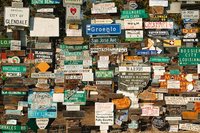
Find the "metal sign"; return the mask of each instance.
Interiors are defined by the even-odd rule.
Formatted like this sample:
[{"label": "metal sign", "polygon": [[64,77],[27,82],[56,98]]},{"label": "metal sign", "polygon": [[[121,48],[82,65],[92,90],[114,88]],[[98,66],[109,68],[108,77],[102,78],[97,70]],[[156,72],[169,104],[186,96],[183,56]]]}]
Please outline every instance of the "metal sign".
[{"label": "metal sign", "polygon": [[169,57],[159,57],[153,56],[155,57],[150,57],[150,60],[148,61],[152,62],[157,63],[155,62],[160,63],[158,62],[163,63],[169,63],[170,59]]},{"label": "metal sign", "polygon": [[36,121],[36,123],[40,130],[41,129],[45,129],[49,122],[49,119],[47,118],[37,118]]},{"label": "metal sign", "polygon": [[21,72],[7,72],[6,75],[6,77],[21,77],[22,76]]},{"label": "metal sign", "polygon": [[96,71],[95,72],[95,77],[98,78],[102,78],[100,79],[105,78],[113,78],[114,76],[114,74],[112,70],[98,70]]},{"label": "metal sign", "polygon": [[125,33],[125,37],[126,39],[124,40],[129,41],[142,41],[143,39],[143,30],[126,30]]},{"label": "metal sign", "polygon": [[80,17],[80,5],[76,5],[68,4],[66,8],[66,20],[77,20],[78,19],[79,21]]},{"label": "metal sign", "polygon": [[190,47],[186,47],[184,48],[180,48],[179,51],[179,64],[180,66],[195,65],[200,64],[200,48]]},{"label": "metal sign", "polygon": [[67,48],[70,52],[70,50],[74,51],[73,50],[75,51],[78,50],[76,51],[80,50],[80,51],[84,50],[88,50],[89,48],[89,46],[87,45],[70,45],[60,44],[60,48],[63,50],[67,50]]},{"label": "metal sign", "polygon": [[113,20],[111,19],[93,19],[95,20],[91,20],[91,24],[109,24],[113,23]]},{"label": "metal sign", "polygon": [[9,39],[0,39],[0,48],[9,48],[11,44],[11,40]]},{"label": "metal sign", "polygon": [[21,72],[22,73],[26,72],[27,68],[26,70],[26,66],[2,66],[2,72]]},{"label": "metal sign", "polygon": [[4,25],[7,26],[19,26],[28,27],[29,25],[29,16],[30,12],[29,8],[17,8],[9,7],[5,7]]},{"label": "metal sign", "polygon": [[159,6],[168,7],[168,0],[149,0],[149,6]]},{"label": "metal sign", "polygon": [[145,25],[145,29],[173,29],[173,22],[146,22],[144,23]]},{"label": "metal sign", "polygon": [[[91,10],[91,14],[97,14],[110,13],[117,13],[117,7],[111,7],[103,6],[101,7],[96,7],[98,8],[94,7],[96,8],[93,7]],[[103,4],[103,3],[102,2],[102,4]]]},{"label": "metal sign", "polygon": [[44,73],[31,73],[31,78],[55,78],[55,74],[53,73],[46,72]]},{"label": "metal sign", "polygon": [[91,53],[105,52],[119,53],[123,53],[128,51],[127,48],[90,48]]},{"label": "metal sign", "polygon": [[143,23],[142,18],[137,18],[133,19],[124,19],[124,25],[125,29],[142,29],[143,27]]},{"label": "metal sign", "polygon": [[154,55],[159,54],[157,52],[159,51],[155,50],[137,50],[136,53],[138,55]]},{"label": "metal sign", "polygon": [[31,4],[60,4],[60,0],[31,0]]},{"label": "metal sign", "polygon": [[121,28],[120,24],[90,24],[86,26],[86,34],[89,35],[105,35],[103,34],[107,35],[116,34],[121,34]]},{"label": "metal sign", "polygon": [[169,32],[167,31],[148,31],[148,35],[151,36],[169,36]]},{"label": "metal sign", "polygon": [[90,38],[90,44],[114,44],[119,43],[119,38],[116,36],[107,36],[109,37],[105,36],[106,37],[103,36],[101,37],[94,37]]},{"label": "metal sign", "polygon": [[2,90],[1,93],[3,95],[10,95],[15,96],[13,95],[19,96],[23,96],[27,94],[27,92],[17,91],[8,91]]},{"label": "metal sign", "polygon": [[69,90],[65,90],[64,95],[64,104],[67,105],[85,105],[86,103],[86,91],[77,91],[71,95],[69,96],[70,91]]},{"label": "metal sign", "polygon": [[182,9],[181,14],[182,19],[199,19],[199,10],[183,10]]},{"label": "metal sign", "polygon": [[139,9],[141,10],[125,10],[121,11],[121,19],[125,19],[138,18],[148,18],[148,14],[146,13],[144,9]]},{"label": "metal sign", "polygon": [[14,132],[15,131],[24,131],[28,130],[28,127],[26,126],[12,125],[0,125],[0,130],[9,130]]},{"label": "metal sign", "polygon": [[66,4],[80,4],[80,6],[83,2],[83,0],[63,0],[63,3]]}]

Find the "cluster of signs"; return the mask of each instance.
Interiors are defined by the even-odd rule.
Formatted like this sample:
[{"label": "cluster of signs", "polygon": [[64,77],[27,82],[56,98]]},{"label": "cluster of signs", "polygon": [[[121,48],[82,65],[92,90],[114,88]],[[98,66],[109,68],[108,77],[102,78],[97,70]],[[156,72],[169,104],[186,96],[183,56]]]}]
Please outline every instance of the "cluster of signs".
[{"label": "cluster of signs", "polygon": [[[34,16],[30,17],[30,7],[23,7],[23,2],[21,0],[12,2],[10,7],[5,7],[4,24],[7,28],[7,31],[13,32],[13,38],[4,38],[0,39],[1,56],[1,95],[3,95],[3,109],[5,112],[6,121],[0,124],[0,130],[3,132],[25,132],[33,127],[27,127],[28,123],[17,124],[19,119],[25,115],[27,119],[33,120],[39,129],[43,130],[48,129],[49,119],[58,119],[59,113],[63,113],[63,117],[67,119],[85,119],[81,106],[87,106],[92,100],[92,107],[89,113],[94,113],[94,121],[93,126],[100,126],[100,132],[105,133],[109,130],[117,130],[121,133],[125,126],[127,130],[144,130],[152,125],[159,130],[163,131],[176,132],[180,130],[199,131],[198,117],[199,113],[200,100],[198,92],[200,88],[200,83],[199,79],[200,67],[199,28],[197,24],[199,20],[199,9],[194,7],[196,7],[195,0],[190,3],[182,3],[183,0],[178,0],[178,2],[170,2],[167,0],[148,0],[149,10],[141,9],[142,1],[127,0],[121,5],[109,0],[99,0],[88,2],[81,0],[37,0],[31,0],[31,6],[38,5]],[[50,37],[60,37],[60,18],[54,12],[53,6],[62,3],[66,10],[65,18],[65,22],[66,37],[55,41],[50,41]],[[26,36],[26,40],[25,45],[15,34],[20,34],[19,30],[24,30],[28,28],[30,31],[29,37]],[[173,17],[178,15],[180,16],[182,27]],[[90,21],[84,21],[88,14],[88,6],[90,13]],[[63,105],[67,108],[61,112],[58,108]],[[27,114],[23,112],[27,109]],[[110,126],[117,127],[111,129]]]}]

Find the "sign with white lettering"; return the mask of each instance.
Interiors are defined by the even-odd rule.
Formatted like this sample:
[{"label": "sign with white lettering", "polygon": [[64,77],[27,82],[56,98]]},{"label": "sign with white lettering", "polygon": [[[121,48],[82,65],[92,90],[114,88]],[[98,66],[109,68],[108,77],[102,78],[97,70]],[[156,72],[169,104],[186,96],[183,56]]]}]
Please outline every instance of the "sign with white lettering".
[{"label": "sign with white lettering", "polygon": [[31,0],[31,4],[59,4],[60,2],[60,0]]},{"label": "sign with white lettering", "polygon": [[124,25],[125,29],[142,29],[143,27],[143,23],[142,18],[137,18],[133,19],[124,19]]},{"label": "sign with white lettering", "polygon": [[66,8],[66,20],[77,20],[78,19],[79,21],[80,17],[80,5],[76,5],[68,4]]},{"label": "sign with white lettering", "polygon": [[5,7],[4,25],[7,26],[19,26],[28,27],[29,25],[29,15],[30,11],[29,8],[17,8],[9,7]]},{"label": "sign with white lettering", "polygon": [[173,22],[146,22],[144,23],[145,25],[145,29],[173,29]]}]

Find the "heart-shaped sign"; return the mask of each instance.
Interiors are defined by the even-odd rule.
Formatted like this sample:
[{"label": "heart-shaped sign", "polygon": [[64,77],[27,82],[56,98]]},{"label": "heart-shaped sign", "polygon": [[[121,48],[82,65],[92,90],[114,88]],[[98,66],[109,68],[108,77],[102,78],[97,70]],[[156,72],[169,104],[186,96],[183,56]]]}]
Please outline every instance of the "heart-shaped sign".
[{"label": "heart-shaped sign", "polygon": [[45,129],[48,124],[49,120],[48,118],[37,118],[36,121],[36,123],[40,130],[41,129]]},{"label": "heart-shaped sign", "polygon": [[76,14],[77,9],[75,8],[70,8],[70,12],[74,15]]}]

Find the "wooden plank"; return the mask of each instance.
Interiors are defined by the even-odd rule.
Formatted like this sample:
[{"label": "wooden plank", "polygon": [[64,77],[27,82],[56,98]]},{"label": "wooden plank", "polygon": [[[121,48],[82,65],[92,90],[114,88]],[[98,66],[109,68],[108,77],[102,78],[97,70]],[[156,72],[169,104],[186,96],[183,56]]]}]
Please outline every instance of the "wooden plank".
[{"label": "wooden plank", "polygon": [[25,56],[25,50],[16,51],[6,50],[7,57],[8,56]]},{"label": "wooden plank", "polygon": [[64,40],[64,44],[69,45],[80,45],[84,43],[84,38],[82,37],[65,37]]}]

